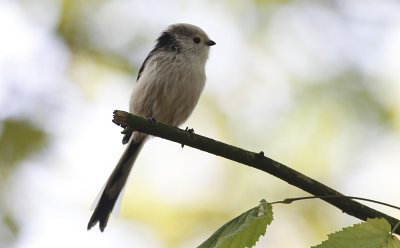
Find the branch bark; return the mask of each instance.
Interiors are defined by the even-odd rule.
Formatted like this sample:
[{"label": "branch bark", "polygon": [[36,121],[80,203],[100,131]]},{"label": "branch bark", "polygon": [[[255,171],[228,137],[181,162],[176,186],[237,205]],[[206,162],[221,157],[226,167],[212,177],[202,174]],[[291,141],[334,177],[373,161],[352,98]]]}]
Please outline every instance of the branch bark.
[{"label": "branch bark", "polygon": [[[113,122],[118,125],[165,139],[185,145],[235,161],[263,171],[281,179],[288,183],[305,191],[315,196],[331,196],[333,195],[344,196],[336,198],[330,197],[321,199],[350,215],[365,221],[368,218],[384,218],[391,224],[392,228],[399,222],[399,220],[346,197],[339,192],[317,181],[265,156],[263,152],[255,153],[233,146],[196,134],[160,123],[122,111],[115,110]],[[394,232],[400,235],[400,228]]]}]

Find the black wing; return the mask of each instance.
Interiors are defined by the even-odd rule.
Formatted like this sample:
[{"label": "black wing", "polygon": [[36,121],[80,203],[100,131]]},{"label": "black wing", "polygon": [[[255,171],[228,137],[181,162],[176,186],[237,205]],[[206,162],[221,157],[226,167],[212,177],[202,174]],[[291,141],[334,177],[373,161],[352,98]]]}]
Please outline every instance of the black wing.
[{"label": "black wing", "polygon": [[156,53],[158,49],[155,47],[148,55],[141,66],[138,74],[137,80],[139,80],[140,77],[145,68],[147,61]]}]

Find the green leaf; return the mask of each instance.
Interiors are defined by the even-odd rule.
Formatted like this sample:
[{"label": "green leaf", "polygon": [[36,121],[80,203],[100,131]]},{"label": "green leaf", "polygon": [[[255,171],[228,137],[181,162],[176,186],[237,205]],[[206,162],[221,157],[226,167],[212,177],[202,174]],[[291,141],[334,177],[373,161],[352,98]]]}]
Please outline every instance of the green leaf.
[{"label": "green leaf", "polygon": [[267,226],[271,223],[273,218],[272,213],[272,206],[263,199],[258,206],[247,211],[227,223],[217,230],[214,234],[197,248],[229,248],[233,247],[238,248],[251,247],[255,245],[261,235],[265,234]]},{"label": "green leaf", "polygon": [[391,226],[386,220],[381,218],[382,219],[367,219],[367,221],[359,224],[355,224],[354,226],[345,228],[341,231],[334,233],[328,235],[328,240],[322,242],[320,245],[314,246],[316,248],[334,248],[338,247],[343,248],[355,248],[359,247],[366,248],[400,248],[400,241],[396,237],[391,234]]}]

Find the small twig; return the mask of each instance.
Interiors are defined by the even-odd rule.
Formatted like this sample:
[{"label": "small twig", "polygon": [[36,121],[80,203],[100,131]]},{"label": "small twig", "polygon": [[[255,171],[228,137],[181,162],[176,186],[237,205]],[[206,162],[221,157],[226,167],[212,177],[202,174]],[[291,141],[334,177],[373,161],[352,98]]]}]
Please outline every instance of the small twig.
[{"label": "small twig", "polygon": [[392,229],[391,232],[392,234],[396,232],[397,229],[400,225],[400,221],[398,222],[397,223]]},{"label": "small twig", "polygon": [[311,196],[303,197],[291,198],[287,198],[281,201],[277,201],[269,203],[271,204],[276,204],[280,203],[285,204],[289,204],[295,201],[311,199],[315,199],[320,198],[318,199],[331,198],[347,198],[352,199],[365,201],[374,203],[382,205],[393,208],[399,210],[400,210],[400,207],[383,202],[378,201],[366,198],[358,197],[354,196],[336,195],[326,195],[322,196]]},{"label": "small twig", "polygon": [[[292,185],[301,189],[315,196],[331,196],[329,197],[318,197],[348,214],[362,220],[367,220],[367,218],[385,218],[391,225],[393,229],[399,221],[399,220],[346,197],[331,197],[332,195],[341,196],[345,195],[313,179],[265,156],[263,152],[255,153],[214,140],[194,133],[189,135],[187,131],[178,128],[169,126],[158,122],[154,124],[150,123],[147,119],[122,111],[116,110],[114,113],[114,118],[113,122],[119,125],[126,125],[137,131],[156,136],[208,152],[249,166],[261,170],[281,179]],[[396,229],[396,233],[400,235],[400,229]]]}]

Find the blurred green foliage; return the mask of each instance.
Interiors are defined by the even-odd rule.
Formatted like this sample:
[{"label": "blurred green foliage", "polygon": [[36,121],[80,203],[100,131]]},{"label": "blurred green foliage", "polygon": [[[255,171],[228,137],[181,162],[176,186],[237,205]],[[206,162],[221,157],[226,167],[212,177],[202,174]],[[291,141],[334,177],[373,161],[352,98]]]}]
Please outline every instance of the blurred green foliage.
[{"label": "blurred green foliage", "polygon": [[[97,14],[96,12],[103,4],[109,2],[105,0],[92,0],[88,1],[82,0],[75,1],[63,0],[61,9],[60,10],[60,16],[56,30],[61,37],[71,50],[74,53],[81,53],[94,59],[97,63],[101,63],[114,68],[130,73],[136,73],[136,68],[133,67],[128,60],[127,53],[122,53],[117,50],[111,48],[106,45],[102,44],[103,38],[93,27],[93,23],[92,18]],[[113,30],[109,30],[111,36]]]},{"label": "blurred green foliage", "polygon": [[257,4],[282,4],[292,2],[292,0],[252,0]]},{"label": "blurred green foliage", "polygon": [[[19,163],[31,156],[46,146],[46,133],[42,130],[26,120],[12,120],[11,119],[0,122],[0,180],[2,183],[0,189],[0,201],[5,203],[5,197],[7,197],[7,190],[9,190],[9,184],[6,179],[16,168]],[[12,241],[16,239],[19,229],[19,227],[15,221],[13,215],[8,210],[8,206],[5,204],[0,204],[0,247],[7,247]]]},{"label": "blurred green foliage", "polygon": [[[356,122],[362,122],[363,124],[375,126],[380,125],[389,129],[393,128],[392,123],[394,120],[392,111],[379,100],[379,93],[374,91],[371,87],[372,83],[364,81],[365,76],[356,70],[349,70],[325,82],[314,84],[301,83],[294,86],[294,88],[298,93],[298,101],[307,104],[313,104],[318,103],[336,105],[335,107],[326,109],[342,112],[341,118],[335,118],[335,122],[341,122],[352,119]],[[332,112],[327,114],[333,115],[336,113]]]},{"label": "blurred green foliage", "polygon": [[124,204],[121,215],[128,219],[144,223],[153,228],[162,240],[166,247],[177,247],[186,242],[190,241],[192,238],[203,234],[205,229],[211,232],[231,217],[226,211],[216,208],[209,202],[200,202],[187,205],[173,205],[164,202],[160,199],[154,196],[151,192],[142,190],[139,192],[133,192],[134,195],[128,195],[124,200]]},{"label": "blurred green foliage", "polygon": [[3,221],[7,226],[14,236],[16,236],[19,230],[19,228],[15,222],[10,215],[4,215],[3,217]]},{"label": "blurred green foliage", "polygon": [[1,123],[0,148],[0,152],[1,176],[6,177],[15,167],[19,163],[23,160],[32,155],[38,151],[46,145],[46,134],[44,131],[25,120],[6,120]]},{"label": "blurred green foliage", "polygon": [[8,247],[16,240],[18,232],[19,232],[19,227],[14,220],[11,214],[2,214],[2,209],[0,206],[0,247]]}]

